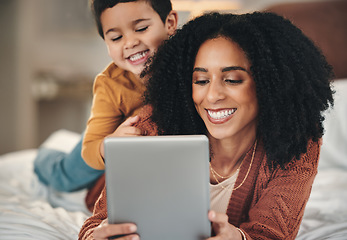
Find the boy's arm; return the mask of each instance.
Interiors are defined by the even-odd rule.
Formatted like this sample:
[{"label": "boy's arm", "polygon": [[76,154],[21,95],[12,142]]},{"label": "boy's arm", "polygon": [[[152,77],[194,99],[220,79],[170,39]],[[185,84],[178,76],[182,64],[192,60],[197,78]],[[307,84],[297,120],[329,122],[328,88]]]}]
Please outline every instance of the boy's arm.
[{"label": "boy's arm", "polygon": [[140,86],[136,86],[132,87],[131,80],[122,75],[115,79],[102,74],[97,77],[94,84],[93,95],[93,103],[91,111],[91,116],[88,122],[82,148],[82,156],[85,162],[91,167],[97,169],[104,169],[104,162],[100,151],[100,147],[105,137],[113,133],[125,119],[135,114],[138,109],[142,106],[142,95],[144,91],[144,87]]},{"label": "boy's arm", "polygon": [[100,145],[104,138],[104,137],[113,132],[119,124],[123,121],[123,117],[121,111],[113,106],[117,103],[113,100],[109,93],[109,88],[106,83],[108,79],[103,76],[98,76],[95,81],[94,85],[93,94],[93,101],[91,111],[91,115],[88,121],[84,139],[82,147],[82,156],[85,162],[91,167],[97,169],[104,169],[103,160],[101,155],[99,151]]}]

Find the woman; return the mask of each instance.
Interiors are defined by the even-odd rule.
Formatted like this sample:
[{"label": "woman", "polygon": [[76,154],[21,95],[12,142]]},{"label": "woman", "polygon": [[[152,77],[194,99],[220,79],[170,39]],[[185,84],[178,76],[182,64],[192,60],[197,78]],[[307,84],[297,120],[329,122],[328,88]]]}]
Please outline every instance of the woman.
[{"label": "woman", "polygon": [[[321,138],[323,133],[322,121],[324,120],[322,113],[333,101],[329,80],[333,77],[331,69],[320,52],[302,32],[288,21],[273,13],[257,13],[238,15],[213,13],[202,16],[189,22],[159,50],[146,71],[149,77],[146,95],[146,101],[149,105],[145,108],[138,126],[146,135],[181,134],[205,134],[209,137],[211,152],[210,170],[211,210],[208,215],[212,225],[213,239],[294,239],[297,234],[317,169]],[[135,224],[107,224],[105,189],[96,205],[94,215],[86,221],[80,236],[87,236],[93,232],[96,239],[121,234],[131,234],[126,237],[137,237]]]}]

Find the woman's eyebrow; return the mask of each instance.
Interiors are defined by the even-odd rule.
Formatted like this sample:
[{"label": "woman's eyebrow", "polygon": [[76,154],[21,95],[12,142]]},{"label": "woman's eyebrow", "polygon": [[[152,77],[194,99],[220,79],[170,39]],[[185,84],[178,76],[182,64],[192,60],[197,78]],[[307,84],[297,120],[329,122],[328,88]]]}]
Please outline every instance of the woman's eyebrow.
[{"label": "woman's eyebrow", "polygon": [[245,68],[238,66],[231,66],[227,67],[222,68],[222,70],[220,71],[225,72],[236,70],[239,70],[244,71],[248,73],[248,72]]},{"label": "woman's eyebrow", "polygon": [[196,67],[193,69],[193,72],[197,72],[195,71],[202,72],[208,72],[208,70],[204,68]]}]

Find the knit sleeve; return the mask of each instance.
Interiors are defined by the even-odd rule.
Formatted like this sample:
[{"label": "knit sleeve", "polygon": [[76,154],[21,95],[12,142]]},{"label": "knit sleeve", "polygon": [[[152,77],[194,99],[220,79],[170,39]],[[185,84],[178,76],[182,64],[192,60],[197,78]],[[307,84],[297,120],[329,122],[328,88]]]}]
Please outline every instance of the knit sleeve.
[{"label": "knit sleeve", "polygon": [[320,143],[316,142],[310,141],[306,153],[301,155],[299,160],[290,162],[284,169],[278,168],[272,172],[264,165],[260,168],[258,180],[256,184],[255,195],[249,212],[248,221],[241,224],[240,227],[246,234],[247,240],[256,239],[295,239],[301,223],[305,207],[310,195],[313,182],[317,172],[318,162],[320,147]]},{"label": "knit sleeve", "polygon": [[138,123],[135,126],[139,128],[143,134],[143,135],[148,136],[154,136],[158,135],[157,127],[155,123],[151,120],[152,108],[150,105],[145,105],[141,110],[139,114],[140,119]]},{"label": "knit sleeve", "polygon": [[107,210],[106,191],[106,187],[104,187],[94,207],[93,215],[86,220],[83,225],[80,231],[78,240],[90,240],[94,239],[92,235],[95,228],[99,226],[103,220],[107,219]]}]

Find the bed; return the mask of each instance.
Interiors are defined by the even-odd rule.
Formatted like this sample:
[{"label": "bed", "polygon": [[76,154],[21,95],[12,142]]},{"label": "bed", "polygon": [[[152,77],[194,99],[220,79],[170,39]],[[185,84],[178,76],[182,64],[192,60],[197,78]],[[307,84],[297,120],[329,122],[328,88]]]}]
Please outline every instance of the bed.
[{"label": "bed", "polygon": [[[38,149],[29,149],[10,153],[0,156],[0,238],[9,240],[28,239],[77,239],[78,232],[84,221],[90,214],[85,205],[84,201],[86,190],[70,193],[64,193],[58,192],[40,183],[33,171],[33,162]],[[326,134],[324,135],[318,174],[313,185],[311,196],[308,202],[297,240],[342,239],[347,239],[347,192],[347,150],[345,146],[347,141],[347,79],[341,79],[333,83],[335,91],[335,108],[326,113],[325,124]],[[47,148],[51,148],[68,152],[79,140],[80,134],[64,130],[59,130],[51,135],[42,145]]]},{"label": "bed", "polygon": [[304,240],[334,239],[345,240],[347,239],[347,147],[347,79],[340,79],[333,82],[335,92],[335,105],[333,109],[329,110],[326,114],[326,118],[324,123],[325,131],[323,138],[323,144],[321,149],[318,173],[314,182],[310,198],[306,207],[303,219],[297,239]]},{"label": "bed", "polygon": [[[306,240],[334,239],[338,240],[347,239],[347,168],[347,50],[347,8],[346,1],[331,1],[283,4],[269,7],[265,11],[272,11],[281,14],[290,19],[297,25],[321,47],[329,62],[333,65],[336,77],[333,83],[335,91],[335,107],[326,113],[326,119],[324,123],[326,132],[323,138],[323,144],[320,158],[319,171],[313,185],[311,196],[308,202],[297,239]],[[14,240],[23,239],[54,239],[77,239],[78,232],[84,221],[91,214],[87,209],[84,202],[86,190],[70,193],[58,192],[40,183],[33,171],[33,161],[37,153],[37,149],[29,149],[0,155],[0,239]],[[43,144],[43,146],[68,152],[79,140],[80,134],[61,129],[53,133]]]},{"label": "bed", "polygon": [[[48,239],[53,240],[64,239],[77,239],[79,230],[87,217],[91,214],[86,207],[84,201],[86,190],[82,190],[74,193],[66,193],[58,192],[42,184],[38,179],[33,170],[33,162],[37,153],[37,149],[29,149],[21,151],[13,152],[0,156],[0,239],[12,240],[27,239]],[[44,147],[68,152],[81,139],[79,134],[62,129],[53,133],[43,144]]]},{"label": "bed", "polygon": [[[77,239],[78,232],[84,221],[90,214],[85,205],[84,201],[86,190],[70,193],[64,193],[58,192],[40,183],[33,171],[33,162],[38,149],[29,149],[10,153],[0,156],[0,238],[9,240],[28,239]],[[325,124],[326,132],[324,136],[321,153],[319,171],[314,183],[297,239],[301,240],[338,239],[347,239],[347,181],[347,151],[346,147],[347,139],[347,79],[341,79],[334,82],[335,96],[335,108],[326,113]],[[68,152],[80,138],[79,134],[65,130],[56,131],[43,143],[43,147],[56,149]]]}]

